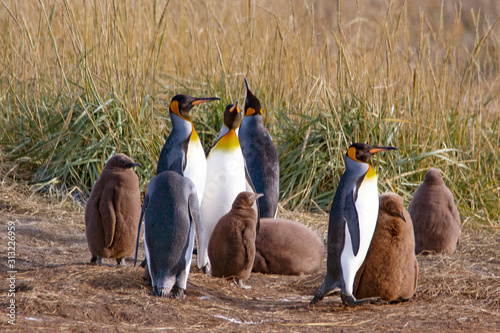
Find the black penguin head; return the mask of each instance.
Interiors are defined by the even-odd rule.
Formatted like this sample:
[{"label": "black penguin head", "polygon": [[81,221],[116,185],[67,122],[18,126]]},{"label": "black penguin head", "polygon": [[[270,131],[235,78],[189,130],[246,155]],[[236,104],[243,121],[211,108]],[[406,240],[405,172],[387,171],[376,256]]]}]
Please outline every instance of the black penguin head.
[{"label": "black penguin head", "polygon": [[111,157],[105,165],[104,168],[114,168],[127,169],[136,166],[142,167],[142,165],[133,161],[131,158],[124,154],[119,153]]},{"label": "black penguin head", "polygon": [[220,100],[216,97],[202,98],[198,98],[186,95],[180,94],[173,97],[170,104],[170,112],[175,114],[186,120],[190,120],[190,116],[189,112],[194,106],[202,103],[215,100]]},{"label": "black penguin head", "polygon": [[262,115],[262,110],[260,102],[253,94],[250,89],[247,81],[245,77],[244,80],[246,87],[246,96],[244,109],[245,113],[245,116],[260,115]]},{"label": "black penguin head", "polygon": [[369,163],[369,161],[374,154],[381,151],[390,150],[395,150],[398,148],[392,147],[378,147],[363,143],[353,143],[349,148],[347,154],[352,160],[360,162]]},{"label": "black penguin head", "polygon": [[235,104],[231,104],[227,106],[226,107],[223,115],[223,119],[224,125],[225,125],[230,129],[236,129],[240,126],[242,119],[243,116],[238,106],[238,101],[236,101]]}]

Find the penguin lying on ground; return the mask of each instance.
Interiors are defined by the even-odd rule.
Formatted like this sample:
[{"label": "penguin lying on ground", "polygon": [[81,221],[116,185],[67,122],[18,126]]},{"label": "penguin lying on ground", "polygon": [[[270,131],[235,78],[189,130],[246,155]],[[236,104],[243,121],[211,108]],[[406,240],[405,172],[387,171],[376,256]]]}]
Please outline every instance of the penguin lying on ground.
[{"label": "penguin lying on ground", "polygon": [[[203,229],[196,188],[190,179],[182,176],[174,171],[164,171],[152,179],[148,186],[141,213],[140,221],[145,218],[144,240],[147,264],[154,295],[162,297],[168,297],[173,289],[173,298],[183,299],[191,264],[195,233],[197,236],[197,241],[199,246],[198,267],[202,268],[209,263],[202,261],[206,256],[203,251],[206,247],[201,236]],[[136,246],[136,259],[139,240],[138,235]],[[140,234],[140,222],[139,224],[139,236]]]},{"label": "penguin lying on ground", "polygon": [[419,253],[423,251],[434,251],[437,253],[443,252],[450,253],[454,251],[460,240],[460,217],[451,192],[446,186],[443,181],[440,173],[436,168],[432,168],[426,172],[423,183],[417,188],[409,205],[408,210],[412,218],[414,228],[415,240],[415,252]]},{"label": "penguin lying on ground", "polygon": [[418,271],[418,266],[414,251],[414,239],[412,222],[409,213],[404,209],[402,198],[394,193],[387,193],[380,196],[380,208],[376,227],[366,258],[357,273],[354,285],[354,296],[360,299],[371,297],[379,297],[388,302],[407,300],[413,296],[416,290]]},{"label": "penguin lying on ground", "polygon": [[248,171],[256,192],[265,194],[259,200],[259,212],[261,218],[267,217],[272,218],[276,216],[279,197],[279,161],[276,148],[271,137],[264,126],[262,118],[262,108],[259,100],[253,95],[245,77],[244,81],[246,86],[245,115],[243,118],[238,135]]},{"label": "penguin lying on ground", "polygon": [[[208,245],[212,233],[216,225],[222,216],[229,212],[236,197],[241,192],[249,190],[255,192],[250,180],[245,165],[245,161],[240,146],[237,134],[237,130],[241,123],[242,115],[237,103],[233,105],[228,105],[224,111],[223,122],[223,126],[214,146],[208,151],[207,162],[207,176],[204,196],[201,206],[201,212],[205,231],[203,235],[204,243]],[[257,224],[257,231],[259,224],[258,219]]]},{"label": "penguin lying on ground", "polygon": [[269,274],[295,275],[310,274],[317,272],[320,268],[323,259],[324,251],[324,247],[323,242],[317,233],[303,225],[294,221],[283,219],[278,219],[262,218],[259,233],[256,239],[256,251],[253,272]]},{"label": "penguin lying on ground", "polygon": [[252,207],[255,202],[262,194],[257,194],[245,191],[240,193],[233,202],[231,210],[220,219],[212,232],[208,248],[208,254],[210,259],[212,276],[219,277],[234,278],[242,288],[249,288],[242,283],[246,279],[250,276],[255,256],[255,243],[257,219],[257,215]]},{"label": "penguin lying on ground", "polygon": [[340,288],[342,302],[350,306],[355,306],[367,302],[375,301],[375,299],[356,300],[353,295],[353,286],[356,273],[364,261],[367,252],[374,232],[378,215],[379,199],[377,184],[377,174],[369,162],[372,155],[378,152],[391,149],[398,149],[393,147],[377,147],[362,143],[354,143],[349,148],[345,157],[346,169],[339,182],[332,204],[330,213],[327,246],[327,274],[324,281],[309,304],[315,304],[324,298],[327,293],[336,288]]},{"label": "penguin lying on ground", "polygon": [[101,263],[103,258],[116,258],[118,265],[124,264],[124,257],[133,254],[134,244],[137,234],[137,229],[140,213],[140,193],[138,177],[132,168],[140,165],[124,154],[116,154],[108,160],[93,188],[85,208],[85,225],[87,242],[92,256],[91,263]]}]

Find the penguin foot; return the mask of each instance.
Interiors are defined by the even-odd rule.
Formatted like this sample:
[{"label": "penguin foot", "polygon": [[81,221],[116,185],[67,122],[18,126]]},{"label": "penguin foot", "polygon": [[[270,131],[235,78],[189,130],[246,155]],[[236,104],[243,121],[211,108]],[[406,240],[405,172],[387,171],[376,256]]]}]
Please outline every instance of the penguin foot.
[{"label": "penguin foot", "polygon": [[316,294],[311,301],[310,300],[309,306],[313,306],[324,298],[324,295],[322,295]]},{"label": "penguin foot", "polygon": [[202,267],[202,272],[205,274],[210,276],[211,275],[211,271],[210,266],[209,264],[206,265]]},{"label": "penguin foot", "polygon": [[389,304],[397,304],[401,302],[407,302],[411,299],[409,298],[407,298],[401,297],[397,299],[389,302]]},{"label": "penguin foot", "polygon": [[184,299],[184,289],[182,289],[176,286],[173,287],[173,292],[171,296],[171,298],[178,299]]},{"label": "penguin foot", "polygon": [[349,295],[345,295],[341,293],[341,297],[342,303],[349,306],[349,307],[353,307],[364,304],[365,303],[372,303],[380,300],[380,297],[367,298],[359,300],[356,300],[355,296]]},{"label": "penguin foot", "polygon": [[236,284],[243,289],[247,290],[251,289],[251,286],[247,285],[244,284],[242,280],[237,278],[235,281]]},{"label": "penguin foot", "polygon": [[169,293],[165,293],[165,288],[161,288],[153,287],[153,294],[156,296],[165,298],[169,297]]},{"label": "penguin foot", "polygon": [[125,259],[126,258],[118,258],[116,259],[117,263],[117,266],[124,267],[126,266]]},{"label": "penguin foot", "polygon": [[91,264],[98,265],[102,265],[102,257],[98,256],[92,256],[90,262]]}]

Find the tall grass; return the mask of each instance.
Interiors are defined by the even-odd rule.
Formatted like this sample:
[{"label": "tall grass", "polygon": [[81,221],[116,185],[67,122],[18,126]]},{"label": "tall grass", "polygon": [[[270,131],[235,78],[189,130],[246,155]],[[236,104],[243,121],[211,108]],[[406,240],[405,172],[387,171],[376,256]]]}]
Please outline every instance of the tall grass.
[{"label": "tall grass", "polygon": [[33,182],[52,190],[88,194],[106,160],[116,152],[126,152],[145,167],[138,171],[143,186],[153,177],[159,152],[169,132],[168,102],[175,93],[221,97],[221,102],[196,107],[194,121],[204,145],[210,146],[221,125],[221,115],[226,103],[244,100],[243,77],[247,78],[265,108],[265,122],[278,147],[281,165],[281,203],[287,209],[324,210],[328,208],[343,168],[343,157],[349,144],[358,141],[400,147],[398,151],[379,154],[374,161],[379,174],[381,191],[396,191],[408,202],[427,169],[438,166],[455,197],[465,225],[500,228],[500,200],[499,122],[500,112],[500,5],[490,1],[464,1],[463,5],[425,0],[417,3],[400,1],[316,2],[310,4],[298,0],[221,2],[213,0],[135,2],[131,1],[93,1],[65,0],[20,2],[3,0],[0,4],[0,113],[2,154],[26,167]]}]

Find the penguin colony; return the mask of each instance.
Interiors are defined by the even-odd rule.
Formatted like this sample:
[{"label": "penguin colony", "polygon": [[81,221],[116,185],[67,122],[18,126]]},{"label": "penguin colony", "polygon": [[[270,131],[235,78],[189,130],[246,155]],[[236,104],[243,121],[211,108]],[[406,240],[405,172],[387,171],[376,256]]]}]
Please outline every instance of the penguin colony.
[{"label": "penguin colony", "polygon": [[[324,256],[324,243],[315,232],[296,222],[276,218],[279,193],[279,163],[276,148],[262,121],[262,107],[245,78],[246,94],[243,116],[237,101],[225,108],[222,128],[212,148],[205,154],[191,118],[193,106],[220,99],[216,97],[199,98],[179,94],[172,98],[169,109],[172,128],[159,157],[156,176],[149,182],[141,210],[138,177],[131,168],[140,165],[124,154],[117,154],[109,159],[93,189],[85,210],[86,235],[92,262],[101,264],[102,258],[115,258],[120,266],[133,251],[135,239],[136,261],[142,221],[144,219],[145,277],[150,279],[154,296],[184,299],[196,239],[197,266],[205,273],[216,277],[233,278],[241,287],[252,271],[261,273],[298,275],[315,273],[320,269]],[[386,194],[379,197],[376,171],[370,163],[371,157],[378,152],[398,149],[394,147],[378,147],[362,143],[353,143],[345,154],[345,168],[331,205],[327,238],[327,275],[309,304],[315,305],[334,289],[340,289],[341,302],[349,307],[379,300],[396,301],[409,299],[415,293],[418,268],[414,253],[424,250],[453,251],[459,240],[460,220],[450,192],[443,183],[439,170],[431,169],[425,176],[424,183],[418,188],[407,212],[400,197],[394,194]],[[413,236],[412,218],[415,225],[415,236]]]}]

